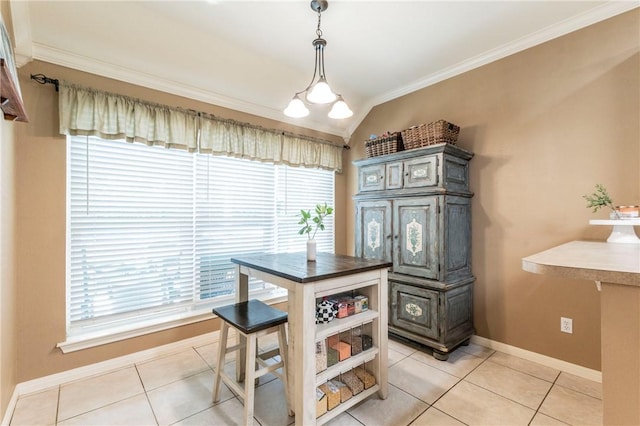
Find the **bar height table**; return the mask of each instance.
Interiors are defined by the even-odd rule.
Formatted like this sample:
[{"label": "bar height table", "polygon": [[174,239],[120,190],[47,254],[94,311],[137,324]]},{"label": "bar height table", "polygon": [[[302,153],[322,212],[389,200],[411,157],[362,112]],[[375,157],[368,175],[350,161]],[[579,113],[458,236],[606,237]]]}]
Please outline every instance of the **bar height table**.
[{"label": "bar height table", "polygon": [[[236,301],[247,301],[249,276],[286,289],[288,293],[289,350],[290,395],[294,397],[295,424],[299,426],[325,423],[352,406],[376,392],[382,400],[388,396],[387,355],[388,289],[387,276],[391,262],[324,253],[318,253],[316,262],[307,262],[305,253],[242,255],[231,259],[236,266]],[[323,381],[330,378],[331,369],[337,374],[344,369],[363,361],[371,362],[372,373],[376,379],[376,384],[316,419],[316,387]],[[362,322],[372,322],[372,332],[373,348],[338,365],[330,368],[328,372],[316,374],[315,343],[329,334],[358,325]],[[369,311],[316,326],[315,321],[316,299],[353,290],[365,293],[369,299]],[[236,362],[238,379],[243,377],[243,362]]]},{"label": "bar height table", "polygon": [[601,339],[603,399],[603,420],[605,425],[640,425],[640,244],[608,243],[585,241],[573,241],[521,259],[524,271],[570,278],[592,280],[601,292]]}]

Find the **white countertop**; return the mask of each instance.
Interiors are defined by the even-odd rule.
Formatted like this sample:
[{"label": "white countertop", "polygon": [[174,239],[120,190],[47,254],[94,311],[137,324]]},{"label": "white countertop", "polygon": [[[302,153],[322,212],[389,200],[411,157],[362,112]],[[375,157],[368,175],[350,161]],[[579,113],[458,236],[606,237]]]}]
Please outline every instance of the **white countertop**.
[{"label": "white countertop", "polygon": [[590,224],[595,225],[608,225],[621,226],[619,225],[626,226],[640,226],[640,219],[634,218],[636,219],[610,219],[606,220],[600,219],[593,219],[589,221]]},{"label": "white countertop", "polygon": [[636,286],[640,286],[640,245],[583,241],[573,241],[521,259],[524,271],[543,274],[551,274],[564,277]]}]

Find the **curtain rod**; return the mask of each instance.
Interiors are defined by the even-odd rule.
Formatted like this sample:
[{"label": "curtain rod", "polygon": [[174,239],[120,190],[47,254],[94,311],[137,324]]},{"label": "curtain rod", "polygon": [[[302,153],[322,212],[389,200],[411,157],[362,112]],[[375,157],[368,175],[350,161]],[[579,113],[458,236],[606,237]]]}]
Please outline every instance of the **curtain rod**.
[{"label": "curtain rod", "polygon": [[57,93],[59,90],[59,80],[57,79],[52,79],[48,77],[47,77],[43,74],[31,74],[30,78],[35,81],[43,85],[46,84],[53,84],[55,87]]},{"label": "curtain rod", "polygon": [[[48,77],[43,74],[31,74],[30,78],[38,83],[43,84],[52,84],[55,86],[56,92],[58,92],[60,83],[58,79],[53,79]],[[296,135],[290,132],[276,130],[276,132],[280,132],[284,135],[286,134],[294,136],[300,136],[301,135]],[[342,148],[346,150],[351,150],[350,146],[347,144],[343,144]],[[213,116],[215,119],[231,121],[235,122],[235,120],[223,119]],[[260,126],[256,126],[248,123],[246,123],[255,128],[261,128]],[[317,139],[309,136],[305,136],[305,138],[313,139]],[[319,141],[326,143],[327,141],[322,140],[318,139]],[[200,114],[199,112],[193,110],[189,110],[191,111]],[[272,130],[270,129],[264,129],[267,130]]]}]

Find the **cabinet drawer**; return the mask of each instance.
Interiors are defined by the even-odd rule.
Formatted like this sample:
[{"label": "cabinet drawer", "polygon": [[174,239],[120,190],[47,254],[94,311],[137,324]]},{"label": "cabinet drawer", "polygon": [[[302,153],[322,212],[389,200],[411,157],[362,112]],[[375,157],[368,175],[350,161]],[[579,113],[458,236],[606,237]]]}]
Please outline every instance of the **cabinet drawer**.
[{"label": "cabinet drawer", "polygon": [[360,168],[359,185],[359,191],[364,191],[385,190],[385,164],[377,164],[364,167]]},{"label": "cabinet drawer", "polygon": [[389,320],[390,326],[400,328],[415,334],[434,339],[439,339],[438,320],[438,292],[393,281],[389,281],[389,289],[390,293],[389,302]]},{"label": "cabinet drawer", "polygon": [[438,184],[438,172],[437,174],[438,158],[436,155],[410,160],[404,162],[404,188],[414,188],[419,187],[434,186]]},{"label": "cabinet drawer", "polygon": [[403,162],[393,162],[386,164],[386,182],[385,189],[398,189],[402,188],[403,184]]}]

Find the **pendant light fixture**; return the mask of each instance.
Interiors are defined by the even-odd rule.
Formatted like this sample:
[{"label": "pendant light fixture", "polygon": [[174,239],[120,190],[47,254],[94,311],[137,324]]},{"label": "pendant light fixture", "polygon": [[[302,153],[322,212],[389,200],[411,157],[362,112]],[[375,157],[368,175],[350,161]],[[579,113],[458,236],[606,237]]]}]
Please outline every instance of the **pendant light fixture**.
[{"label": "pendant light fixture", "polygon": [[301,94],[307,102],[311,104],[333,104],[332,108],[328,115],[332,119],[341,119],[351,117],[353,113],[344,100],[341,95],[334,93],[330,87],[326,79],[324,63],[324,49],[327,43],[322,37],[321,24],[321,12],[325,11],[328,7],[328,1],[322,0],[313,0],[311,3],[311,9],[318,13],[318,23],[316,31],[317,38],[313,40],[312,44],[315,50],[315,63],[313,76],[308,86],[302,91],[296,93],[287,107],[284,111],[284,114],[290,117],[299,118],[309,115],[309,110],[301,97]]}]

